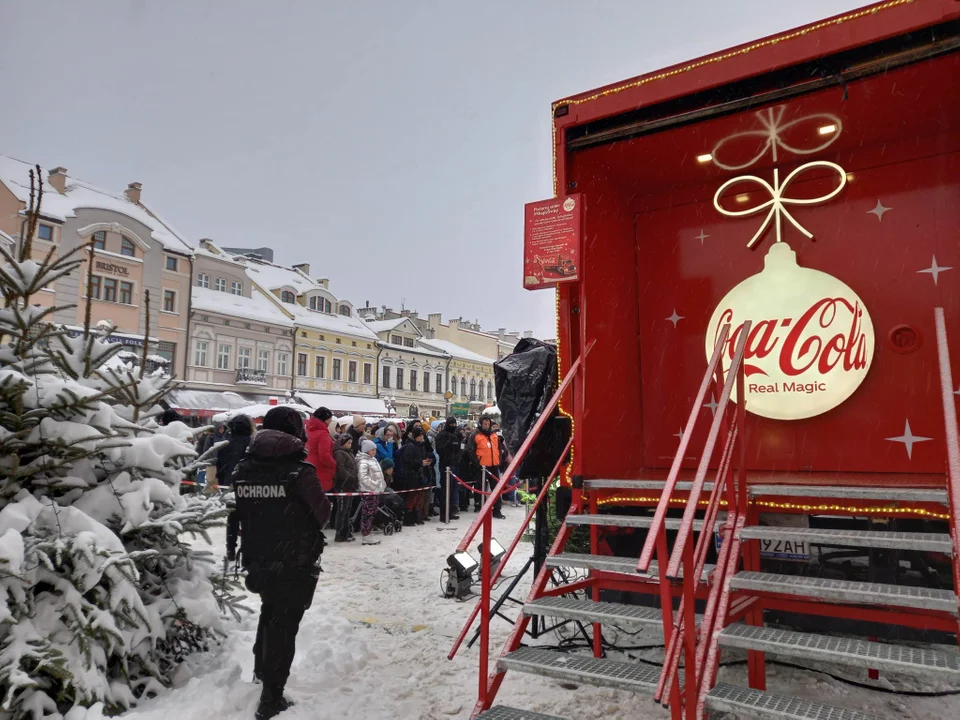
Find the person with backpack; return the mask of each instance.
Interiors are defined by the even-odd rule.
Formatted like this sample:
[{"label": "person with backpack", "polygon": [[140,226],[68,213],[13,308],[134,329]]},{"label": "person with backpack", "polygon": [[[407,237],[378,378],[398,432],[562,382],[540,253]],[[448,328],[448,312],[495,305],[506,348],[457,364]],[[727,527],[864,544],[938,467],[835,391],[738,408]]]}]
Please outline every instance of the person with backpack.
[{"label": "person with backpack", "polygon": [[[250,418],[241,414],[230,419],[227,424],[228,434],[228,444],[219,450],[216,459],[216,476],[219,488],[230,488],[232,484],[232,475],[236,467],[245,454],[255,432],[254,424]],[[239,519],[235,509],[230,512],[227,518],[226,544],[227,550],[226,557],[228,562],[235,562],[239,528]]]},{"label": "person with backpack", "polygon": [[323,528],[330,516],[331,505],[317,478],[315,468],[306,462],[305,433],[300,414],[290,406],[273,407],[265,416],[261,431],[256,434],[236,468],[233,478],[237,512],[240,522],[241,560],[246,573],[246,588],[260,595],[261,606],[254,651],[254,678],[263,683],[255,720],[270,720],[293,705],[283,694],[295,653],[295,640],[304,612],[311,605],[320,572],[319,560],[324,546]]},{"label": "person with backpack", "polygon": [[[452,416],[446,419],[445,423],[437,434],[435,446],[439,460],[438,464],[440,475],[440,508],[441,522],[447,522],[448,518],[454,520],[459,519],[458,511],[460,507],[459,486],[451,474],[458,474],[463,444],[463,438],[458,428],[456,418]],[[450,502],[449,508],[445,507],[448,494]]]}]

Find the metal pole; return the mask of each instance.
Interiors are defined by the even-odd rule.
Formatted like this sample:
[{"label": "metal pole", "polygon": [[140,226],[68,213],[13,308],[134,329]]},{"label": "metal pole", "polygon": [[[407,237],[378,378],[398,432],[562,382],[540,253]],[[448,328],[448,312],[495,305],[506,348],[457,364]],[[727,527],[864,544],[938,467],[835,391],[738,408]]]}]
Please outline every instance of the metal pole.
[{"label": "metal pole", "polygon": [[449,524],[451,520],[450,494],[451,492],[451,471],[450,467],[446,467],[446,474],[445,501],[445,518],[446,516],[445,524]]}]

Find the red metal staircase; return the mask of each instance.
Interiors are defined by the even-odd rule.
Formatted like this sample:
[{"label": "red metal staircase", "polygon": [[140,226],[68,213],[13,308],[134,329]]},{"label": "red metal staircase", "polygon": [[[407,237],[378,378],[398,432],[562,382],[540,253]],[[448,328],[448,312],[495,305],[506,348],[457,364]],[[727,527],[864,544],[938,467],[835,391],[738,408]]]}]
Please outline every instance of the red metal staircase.
[{"label": "red metal staircase", "polygon": [[[665,478],[654,472],[635,480],[589,478],[573,490],[573,504],[532,587],[527,602],[491,672],[489,649],[490,589],[522,535],[521,529],[498,568],[490,570],[491,496],[458,548],[464,552],[481,529],[483,533],[481,598],[450,654],[452,658],[479,614],[481,639],[479,693],[473,716],[488,720],[556,720],[545,715],[492,705],[508,670],[646,694],[669,708],[674,720],[704,718],[708,711],[729,712],[736,716],[804,720],[866,720],[874,716],[766,691],[765,654],[913,676],[960,681],[960,652],[818,634],[765,625],[765,610],[848,619],[953,633],[959,631],[960,537],[955,520],[960,504],[960,445],[944,314],[937,308],[936,323],[948,464],[944,487],[878,488],[854,484],[852,477],[752,473],[749,484],[745,464],[745,403],[729,403],[736,382],[738,400],[744,397],[742,357],[749,327],[735,335],[736,348],[727,368],[720,363],[730,329],[724,328],[697,394],[674,461]],[[770,540],[802,541],[809,546],[903,550],[952,555],[953,589],[769,573],[761,569],[760,542]],[[925,517],[949,518],[949,533],[763,526],[758,522],[761,510],[814,514],[819,507],[827,514],[880,518]],[[520,646],[530,619],[537,615],[593,625],[593,656]],[[603,657],[603,626],[627,630],[652,629],[662,633],[665,644],[664,666],[658,668]],[[495,492],[501,491],[565,391],[573,390],[575,421],[583,418],[583,359],[576,361]],[[648,534],[638,559],[599,555],[599,529],[605,527],[644,528]],[[688,479],[681,466],[706,396],[716,400],[716,412],[695,473]],[[723,649],[747,651],[748,683],[744,687],[716,681]],[[622,590],[659,597],[660,608],[601,601],[601,590]],[[563,552],[573,529],[584,526],[591,528],[591,554]],[[555,567],[585,569],[586,578],[548,589]],[[609,513],[621,505],[653,507],[653,516]],[[706,563],[717,525],[722,538],[715,566]],[[684,509],[682,518],[669,517],[669,510]],[[545,500],[546,487],[538,494],[537,505]]]}]

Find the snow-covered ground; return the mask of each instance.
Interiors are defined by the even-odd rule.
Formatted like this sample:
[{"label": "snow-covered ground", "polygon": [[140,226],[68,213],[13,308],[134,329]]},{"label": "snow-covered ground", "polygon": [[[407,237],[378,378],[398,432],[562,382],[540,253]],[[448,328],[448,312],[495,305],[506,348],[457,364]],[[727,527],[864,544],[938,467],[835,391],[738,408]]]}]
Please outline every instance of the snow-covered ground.
[{"label": "snow-covered ground", "polygon": [[[453,662],[445,656],[474,603],[442,598],[439,572],[473,516],[469,512],[447,529],[435,522],[407,529],[375,546],[330,544],[323,557],[324,568],[312,606],[307,612],[297,640],[298,648],[287,693],[297,706],[279,717],[285,720],[330,719],[439,720],[468,718],[476,700],[478,647],[463,649]],[[238,624],[218,652],[192,658],[184,666],[178,686],[127,714],[135,720],[252,720],[260,689],[251,683],[255,614]],[[572,718],[591,717],[619,720],[669,717],[652,700],[629,693],[583,686],[571,691],[556,681],[512,673],[507,676],[497,701],[501,704]],[[769,666],[769,690],[894,718],[960,717],[960,697],[926,698],[905,697],[858,688],[817,673]],[[524,510],[506,507],[507,520],[496,521],[494,535],[505,545],[522,522]],[[720,680],[746,684],[746,667],[721,668]],[[492,652],[498,653],[510,626],[495,619]],[[518,571],[529,555],[529,546],[521,545],[504,575]],[[864,682],[867,675],[847,668],[835,672]],[[633,645],[655,644],[656,638],[629,638]],[[216,537],[216,552],[223,553],[223,534]],[[532,576],[517,588],[526,593]],[[556,644],[556,637],[546,637],[544,644]]]}]

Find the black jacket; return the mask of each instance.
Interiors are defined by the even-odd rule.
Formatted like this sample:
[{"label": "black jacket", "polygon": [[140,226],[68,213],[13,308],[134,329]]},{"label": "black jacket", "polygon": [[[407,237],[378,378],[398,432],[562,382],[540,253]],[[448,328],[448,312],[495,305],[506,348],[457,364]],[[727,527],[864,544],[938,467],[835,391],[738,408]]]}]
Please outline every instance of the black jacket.
[{"label": "black jacket", "polygon": [[423,487],[423,462],[426,458],[425,444],[416,442],[411,439],[402,445],[395,459],[395,473],[394,488],[408,490]]},{"label": "black jacket", "polygon": [[462,450],[461,445],[462,441],[462,437],[458,429],[450,430],[445,426],[441,432],[436,436],[436,449],[439,459],[441,477],[445,474],[446,469],[449,467],[453,473],[458,473]]},{"label": "black jacket", "polygon": [[217,460],[217,483],[222,486],[227,486],[231,484],[231,476],[238,463],[244,456],[251,441],[254,430],[252,421],[246,415],[238,415],[230,420],[228,424],[229,436],[229,444],[218,451]]},{"label": "black jacket", "polygon": [[240,520],[242,566],[248,571],[265,570],[278,572],[293,569],[308,569],[316,563],[323,549],[322,529],[329,518],[331,505],[322,489],[313,466],[305,462],[306,452],[302,441],[283,432],[272,430],[261,430],[251,442],[246,455],[238,464],[233,479],[236,498],[236,510]]},{"label": "black jacket", "polygon": [[335,492],[356,492],[359,488],[359,482],[357,461],[356,456],[352,451],[340,446],[335,449],[334,454],[334,458],[336,465],[335,475],[333,480]]},{"label": "black jacket", "polygon": [[347,429],[346,433],[353,439],[352,448],[353,455],[357,455],[360,451],[360,447],[365,435],[363,431],[358,429],[354,426],[352,426]]}]

